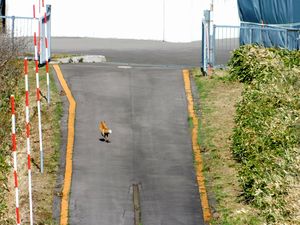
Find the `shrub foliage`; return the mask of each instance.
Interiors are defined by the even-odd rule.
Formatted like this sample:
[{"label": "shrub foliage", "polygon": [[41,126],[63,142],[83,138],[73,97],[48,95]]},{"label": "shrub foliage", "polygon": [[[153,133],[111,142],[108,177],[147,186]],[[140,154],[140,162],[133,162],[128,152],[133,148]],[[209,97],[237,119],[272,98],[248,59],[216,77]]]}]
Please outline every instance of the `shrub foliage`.
[{"label": "shrub foliage", "polygon": [[290,191],[292,186],[299,185],[299,160],[300,125],[299,121],[300,113],[300,70],[298,70],[300,63],[300,53],[296,51],[291,51],[279,49],[268,49],[257,46],[244,46],[235,51],[229,64],[230,68],[231,79],[235,79],[245,83],[242,99],[236,107],[237,114],[235,119],[236,125],[234,129],[232,150],[235,158],[239,163],[239,177],[241,185],[243,189],[243,196],[245,200],[261,210],[266,219],[268,224],[298,224],[297,215],[299,209],[291,201],[297,201],[297,199],[292,199]]}]

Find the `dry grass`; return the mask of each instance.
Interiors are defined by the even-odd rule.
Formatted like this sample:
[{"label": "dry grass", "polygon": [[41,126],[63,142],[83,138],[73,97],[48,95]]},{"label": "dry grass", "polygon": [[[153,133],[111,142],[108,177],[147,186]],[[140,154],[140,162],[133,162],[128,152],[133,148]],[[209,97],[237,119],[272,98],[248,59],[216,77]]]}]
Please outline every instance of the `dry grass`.
[{"label": "dry grass", "polygon": [[[236,167],[236,163],[233,159],[231,151],[231,141],[230,139],[234,125],[235,105],[241,97],[242,86],[240,83],[227,81],[226,79],[227,71],[217,71],[210,77],[206,77],[194,76],[200,97],[199,108],[201,114],[200,123],[199,142],[203,150],[204,168],[206,180],[206,184],[209,195],[209,199],[213,214],[213,219],[212,224],[218,224],[227,225],[238,224],[242,225],[249,224],[263,224],[259,218],[257,211],[240,201],[239,197],[242,191],[239,185],[238,178],[238,173]],[[194,75],[199,72],[193,71]]]},{"label": "dry grass", "polygon": [[[62,108],[60,98],[56,90],[53,78],[51,82],[51,103],[48,107],[46,100],[42,98],[41,102],[42,106],[43,150],[44,148],[44,174],[40,174],[40,157],[38,131],[38,123],[36,101],[36,88],[34,67],[33,63],[29,63],[30,107],[31,137],[32,176],[33,196],[34,224],[55,224],[52,218],[52,213],[54,190],[57,175],[60,140],[60,126],[59,121],[62,114]],[[17,122],[18,126],[17,135],[18,167],[20,195],[20,211],[22,224],[29,224],[28,182],[27,171],[27,159],[25,137],[25,112],[24,79],[21,79],[17,96],[21,99],[17,111]],[[15,224],[15,194],[14,192],[12,170],[9,174],[9,191],[7,197],[8,209],[6,217],[7,224]],[[41,92],[46,96],[46,77],[45,68],[40,69],[40,82]]]}]

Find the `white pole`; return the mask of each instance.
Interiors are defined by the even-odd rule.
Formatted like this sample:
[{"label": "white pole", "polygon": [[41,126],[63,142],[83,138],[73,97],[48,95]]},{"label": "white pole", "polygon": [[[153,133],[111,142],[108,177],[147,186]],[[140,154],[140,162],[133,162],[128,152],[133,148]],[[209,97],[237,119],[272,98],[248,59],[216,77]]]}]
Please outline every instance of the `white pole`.
[{"label": "white pole", "polygon": [[29,94],[28,75],[28,62],[26,57],[24,61],[25,81],[25,104],[26,124],[26,131],[27,151],[27,157],[28,177],[28,184],[29,200],[30,220],[30,225],[33,225],[33,213],[32,194],[32,188],[31,169],[31,156],[30,137],[30,125],[29,102]]},{"label": "white pole", "polygon": [[[36,76],[36,99],[37,103],[38,119],[39,136],[40,154],[40,170],[42,174],[44,169],[43,162],[43,149],[42,132],[41,115],[41,111],[40,94],[39,75],[39,71],[38,64],[39,66],[38,57],[37,45],[36,36],[36,30],[34,33],[34,38],[35,54],[35,58]],[[34,11],[34,18],[35,16],[35,10]],[[33,8],[35,9],[35,7]]]},{"label": "white pole", "polygon": [[165,9],[166,11],[165,7],[166,5],[165,4],[165,0],[163,0],[163,43],[165,40],[165,18],[166,14],[165,16]]},{"label": "white pole", "polygon": [[47,102],[49,106],[50,102],[50,86],[49,69],[49,65],[48,48],[48,39],[47,34],[48,36],[47,29],[47,12],[44,13],[45,27],[45,51],[46,67],[47,84]]},{"label": "white pole", "polygon": [[17,166],[17,162],[16,143],[16,136],[15,129],[16,131],[15,124],[16,126],[15,117],[15,100],[13,95],[11,95],[10,100],[11,104],[12,122],[12,144],[13,158],[14,176],[15,195],[16,209],[16,219],[17,225],[19,225],[21,224],[20,220],[19,203],[19,194],[18,183]]}]

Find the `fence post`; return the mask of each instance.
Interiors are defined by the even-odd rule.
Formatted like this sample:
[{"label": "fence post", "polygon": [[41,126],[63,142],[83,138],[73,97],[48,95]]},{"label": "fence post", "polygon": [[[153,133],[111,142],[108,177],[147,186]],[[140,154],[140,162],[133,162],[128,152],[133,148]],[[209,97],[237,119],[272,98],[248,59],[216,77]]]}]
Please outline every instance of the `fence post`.
[{"label": "fence post", "polygon": [[203,33],[204,33],[202,42],[203,44],[203,59],[202,57],[203,65],[203,70],[207,73],[208,63],[210,63],[210,27],[210,11],[208,10],[204,10],[204,14],[203,27]]},{"label": "fence post", "polygon": [[252,44],[252,32],[253,32],[252,28],[250,28],[250,44]]},{"label": "fence post", "polygon": [[206,35],[205,22],[203,19],[202,26],[202,37],[203,35],[202,40],[202,67],[205,72],[206,70],[205,71],[206,66],[206,62],[207,64],[206,59],[207,59],[206,52],[206,37],[205,39]]},{"label": "fence post", "polygon": [[202,41],[201,45],[202,45],[201,51],[202,61],[202,68],[204,68],[204,67],[205,63],[204,65],[205,51],[205,31],[204,27],[205,29],[204,23],[204,19],[202,22]]},{"label": "fence post", "polygon": [[216,46],[216,25],[213,25],[213,29],[212,42],[212,61],[211,63],[213,68],[215,66],[215,62]]},{"label": "fence post", "polygon": [[288,48],[288,31],[286,28],[285,33],[285,48]]},{"label": "fence post", "polygon": [[12,44],[14,50],[14,37],[15,23],[15,16],[12,16],[12,29],[11,33],[12,37]]}]

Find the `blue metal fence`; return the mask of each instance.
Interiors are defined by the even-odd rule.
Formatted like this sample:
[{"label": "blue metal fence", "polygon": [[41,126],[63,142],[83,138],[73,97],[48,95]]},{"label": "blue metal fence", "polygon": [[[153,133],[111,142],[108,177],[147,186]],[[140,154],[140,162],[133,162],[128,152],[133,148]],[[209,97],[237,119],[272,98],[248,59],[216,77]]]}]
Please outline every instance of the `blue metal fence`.
[{"label": "blue metal fence", "polygon": [[219,25],[211,25],[207,15],[209,13],[204,11],[205,18],[202,24],[202,68],[207,72],[210,66],[215,67],[226,67],[227,64],[231,56],[233,51],[241,45],[250,44],[256,44],[268,47],[273,47],[284,48],[292,50],[300,50],[300,29],[292,28],[285,26],[244,23],[239,26]]}]

